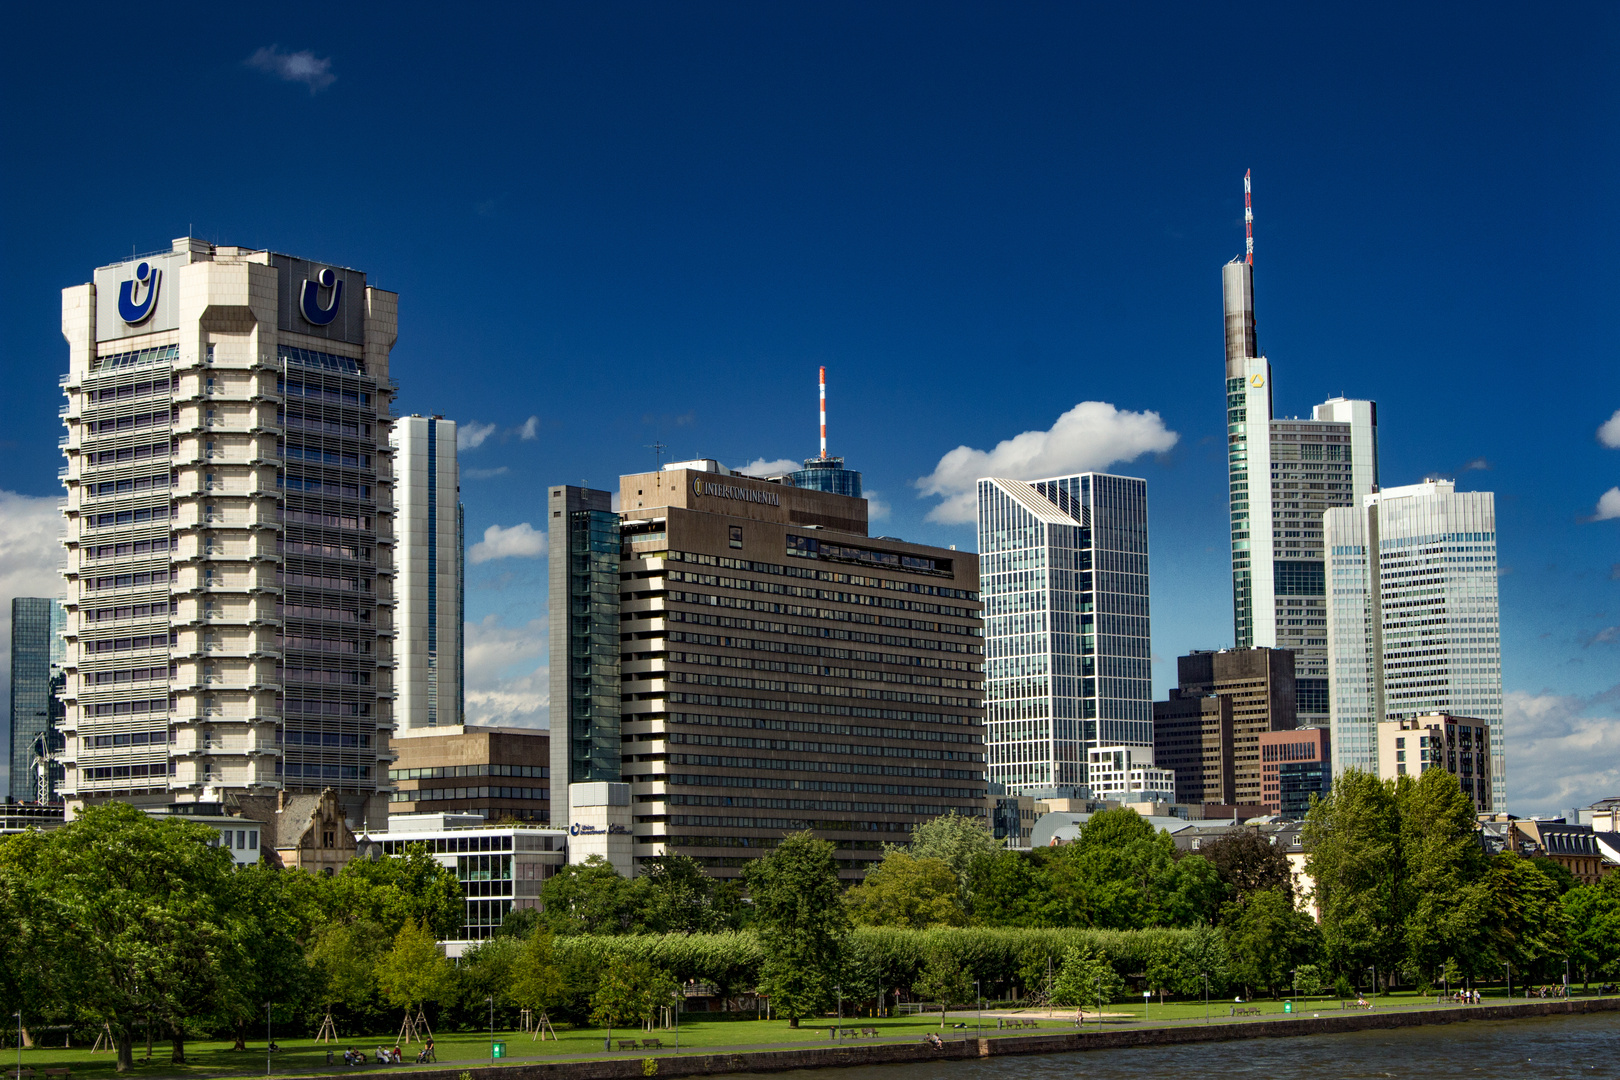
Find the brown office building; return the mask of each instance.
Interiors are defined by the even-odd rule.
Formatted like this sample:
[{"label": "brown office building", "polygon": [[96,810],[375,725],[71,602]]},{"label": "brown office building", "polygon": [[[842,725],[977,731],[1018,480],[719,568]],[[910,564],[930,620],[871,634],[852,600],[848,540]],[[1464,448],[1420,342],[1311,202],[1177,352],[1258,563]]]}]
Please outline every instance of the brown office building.
[{"label": "brown office building", "polygon": [[1155,703],[1155,764],[1176,772],[1177,802],[1252,806],[1264,804],[1259,736],[1265,732],[1293,729],[1296,725],[1294,657],[1290,650],[1258,647],[1196,652],[1178,658],[1178,687],[1171,690],[1169,701]]},{"label": "brown office building", "polygon": [[517,821],[549,823],[549,737],[546,731],[518,728],[480,727],[468,725],[399,733],[391,745],[397,756],[389,773],[394,787],[389,806],[391,814],[446,813],[476,813],[491,822]]},{"label": "brown office building", "polygon": [[[570,720],[571,767],[584,779],[620,779],[604,773],[602,737],[616,719],[622,742],[619,769],[632,794],[634,851],[637,862],[665,853],[690,854],[717,876],[736,876],[747,861],[764,854],[787,833],[808,828],[832,842],[845,878],[858,879],[882,854],[882,844],[904,842],[915,824],[944,813],[986,814],[981,612],[977,555],[867,535],[867,503],[862,499],[737,475],[709,460],[621,478],[617,519],[621,542],[619,716]],[[567,642],[562,662],[576,656],[567,690],[580,705],[598,699],[606,667],[593,660],[586,600],[601,589],[583,579],[568,592],[580,640]],[[550,495],[584,540],[602,501],[576,489],[555,488]]]}]

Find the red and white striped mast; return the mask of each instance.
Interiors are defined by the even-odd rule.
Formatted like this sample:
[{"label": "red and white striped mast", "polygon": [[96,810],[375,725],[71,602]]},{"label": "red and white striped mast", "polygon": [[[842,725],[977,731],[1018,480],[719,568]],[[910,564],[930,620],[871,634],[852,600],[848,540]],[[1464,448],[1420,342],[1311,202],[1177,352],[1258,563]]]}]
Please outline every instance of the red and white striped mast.
[{"label": "red and white striped mast", "polygon": [[823,365],[820,369],[819,392],[820,414],[820,458],[824,460],[828,457],[827,448],[826,403],[826,381],[825,368]]},{"label": "red and white striped mast", "polygon": [[1245,208],[1246,246],[1246,264],[1253,266],[1254,243],[1253,238],[1253,218],[1251,200],[1251,185],[1250,170],[1246,170],[1244,181]]}]

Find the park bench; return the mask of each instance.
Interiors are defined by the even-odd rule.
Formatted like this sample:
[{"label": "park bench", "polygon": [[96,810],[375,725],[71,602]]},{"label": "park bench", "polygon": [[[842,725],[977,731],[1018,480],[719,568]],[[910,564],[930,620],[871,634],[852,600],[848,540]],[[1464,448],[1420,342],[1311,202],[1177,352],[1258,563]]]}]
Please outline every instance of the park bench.
[{"label": "park bench", "polygon": [[652,1039],[645,1039],[641,1040],[641,1047],[645,1049],[662,1049],[661,1040],[654,1038]]},{"label": "park bench", "polygon": [[862,1027],[860,1030],[861,1036],[875,1038],[879,1035],[877,1029],[872,1027]]},{"label": "park bench", "polygon": [[59,1077],[65,1080],[71,1080],[72,1073],[70,1067],[57,1067],[55,1068],[46,1068],[43,1070],[45,1077]]},{"label": "park bench", "polygon": [[35,1075],[35,1070],[31,1067],[24,1066],[20,1068],[13,1068],[7,1071],[6,1075],[13,1077],[17,1080],[24,1080]]},{"label": "park bench", "polygon": [[635,1050],[640,1049],[638,1041],[634,1039],[624,1040],[617,1040],[618,1050]]}]

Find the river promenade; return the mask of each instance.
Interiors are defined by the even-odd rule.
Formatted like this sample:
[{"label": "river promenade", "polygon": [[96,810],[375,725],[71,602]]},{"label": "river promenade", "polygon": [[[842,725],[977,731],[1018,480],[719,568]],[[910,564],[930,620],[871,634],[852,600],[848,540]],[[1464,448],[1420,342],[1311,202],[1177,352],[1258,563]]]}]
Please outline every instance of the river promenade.
[{"label": "river promenade", "polygon": [[938,1048],[916,1037],[819,1045],[744,1046],[673,1053],[669,1048],[569,1060],[526,1061],[494,1066],[447,1062],[446,1067],[406,1070],[419,1080],[480,1080],[612,1080],[653,1075],[679,1077],[875,1066],[1163,1046],[1261,1038],[1282,1038],[1433,1025],[1620,1012],[1620,996],[1466,1006],[1446,1004],[1377,1006],[1372,1009],[1318,1009],[1294,1015],[1175,1020],[1069,1031],[1046,1030],[1036,1034],[944,1032]]}]

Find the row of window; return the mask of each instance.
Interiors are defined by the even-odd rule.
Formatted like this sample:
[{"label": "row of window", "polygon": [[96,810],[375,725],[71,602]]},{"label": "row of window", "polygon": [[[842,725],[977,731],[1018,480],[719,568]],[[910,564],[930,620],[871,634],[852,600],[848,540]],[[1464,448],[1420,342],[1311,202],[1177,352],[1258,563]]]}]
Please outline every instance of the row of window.
[{"label": "row of window", "polygon": [[[979,805],[968,806],[933,804],[898,804],[873,802],[763,797],[731,795],[707,795],[672,793],[664,800],[671,806],[731,807],[750,809],[793,810],[818,812],[907,815],[918,817],[934,817],[954,813],[970,816],[984,816],[985,810]],[[980,799],[981,795],[964,794],[964,798]],[[645,800],[651,801],[659,796],[643,796]]]},{"label": "row of window", "polygon": [[[668,554],[668,559],[673,562],[683,561],[699,565],[716,566],[722,568],[883,589],[966,600],[978,600],[977,594],[970,591],[883,578],[868,577],[796,566],[791,566],[697,553],[674,551]],[[647,538],[633,535],[631,540],[638,541]]]},{"label": "row of window", "polygon": [[431,788],[396,791],[391,796],[391,802],[415,802],[419,801],[438,802],[467,802],[477,800],[498,799],[544,801],[549,800],[549,789],[535,787],[489,786],[487,787]]},{"label": "row of window", "polygon": [[[670,642],[688,642],[696,644],[747,650],[764,651],[833,659],[884,663],[900,666],[919,666],[966,671],[977,671],[977,665],[962,661],[954,661],[898,654],[878,653],[759,639],[727,637],[671,631],[667,636]],[[914,641],[921,643],[922,639],[890,638],[888,640],[908,643]]]},{"label": "row of window", "polygon": [[[981,653],[982,646],[966,642],[943,641],[933,638],[922,639],[870,633],[858,630],[725,616],[696,612],[669,611],[664,614],[667,622],[693,624],[834,640],[952,652]],[[948,633],[966,632],[965,628],[946,626]]]},{"label": "row of window", "polygon": [[94,467],[107,466],[159,457],[168,457],[171,453],[171,446],[168,441],[157,443],[97,451],[85,454],[85,464]]},{"label": "row of window", "polygon": [[277,421],[279,426],[341,436],[369,439],[372,435],[372,424],[361,421],[330,418],[318,413],[307,414],[294,410],[278,409]]},{"label": "row of window", "polygon": [[435,779],[475,777],[549,778],[549,767],[497,764],[395,769],[390,770],[390,778],[396,780]]},{"label": "row of window", "polygon": [[106,386],[88,391],[86,397],[90,403],[103,404],[108,402],[168,392],[171,387],[170,378],[164,377],[119,385]]},{"label": "row of window", "polygon": [[88,515],[84,518],[85,524],[91,529],[111,528],[169,520],[178,516],[178,509],[167,505],[157,507],[139,508]]}]

